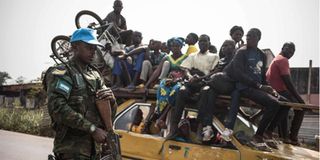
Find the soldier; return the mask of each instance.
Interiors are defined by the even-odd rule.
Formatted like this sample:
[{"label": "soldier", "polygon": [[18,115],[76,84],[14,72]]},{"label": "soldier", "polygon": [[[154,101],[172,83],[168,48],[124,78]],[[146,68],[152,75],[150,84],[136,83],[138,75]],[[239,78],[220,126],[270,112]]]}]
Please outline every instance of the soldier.
[{"label": "soldier", "polygon": [[[96,100],[108,100],[111,104],[111,106],[115,106],[115,99],[111,90],[105,86],[103,79],[97,69],[90,65],[93,59],[97,46],[102,46],[97,40],[92,29],[82,28],[75,31],[72,36],[70,41],[74,52],[74,55],[69,62],[51,68],[47,71],[44,84],[48,95],[48,110],[53,122],[53,127],[56,132],[53,151],[57,159],[61,160],[70,159],[83,159],[88,160],[99,159],[101,151],[100,143],[104,143],[109,133],[113,133],[112,124],[106,124],[104,125],[96,105]],[[111,108],[108,108],[109,112],[109,120],[111,123]]]}]

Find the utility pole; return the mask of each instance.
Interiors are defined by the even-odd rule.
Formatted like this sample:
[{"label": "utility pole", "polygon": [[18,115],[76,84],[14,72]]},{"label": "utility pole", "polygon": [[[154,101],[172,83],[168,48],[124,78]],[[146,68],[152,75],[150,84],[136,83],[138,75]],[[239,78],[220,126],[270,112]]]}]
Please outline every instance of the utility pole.
[{"label": "utility pole", "polygon": [[309,64],[308,75],[308,79],[307,94],[307,104],[310,104],[311,96],[311,84],[312,70],[312,60],[309,60]]}]

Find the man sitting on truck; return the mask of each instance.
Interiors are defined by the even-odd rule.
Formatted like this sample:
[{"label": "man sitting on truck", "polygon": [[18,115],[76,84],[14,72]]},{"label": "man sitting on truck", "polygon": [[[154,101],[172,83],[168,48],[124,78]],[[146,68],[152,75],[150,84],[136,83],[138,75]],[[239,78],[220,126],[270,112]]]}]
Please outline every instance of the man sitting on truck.
[{"label": "man sitting on truck", "polygon": [[[112,72],[113,76],[115,76],[116,82],[114,86],[111,88],[115,89],[121,86],[123,82],[129,82],[128,86],[126,87],[129,89],[134,90],[142,68],[142,64],[144,59],[145,53],[144,51],[140,52],[136,52],[132,50],[142,46],[141,42],[142,40],[142,33],[137,31],[136,30],[133,34],[132,39],[133,45],[130,46],[125,48],[126,52],[126,53],[122,54],[115,58],[113,71]],[[123,77],[128,77],[129,80],[126,81],[120,81],[123,80]]]},{"label": "man sitting on truck", "polygon": [[236,81],[236,87],[240,92],[241,96],[245,97],[265,107],[263,116],[258,125],[258,128],[255,135],[254,134],[252,143],[264,143],[263,136],[264,132],[270,124],[274,117],[276,112],[278,111],[280,107],[278,99],[274,96],[273,96],[276,92],[271,86],[267,85],[265,76],[266,68],[266,57],[264,53],[258,48],[258,43],[261,38],[261,31],[256,28],[251,28],[246,35],[247,45],[237,50],[235,56],[229,65],[224,69],[228,76],[232,79]]},{"label": "man sitting on truck", "polygon": [[[207,85],[200,91],[199,110],[198,119],[200,122],[199,128],[202,128],[202,141],[210,141],[213,136],[212,121],[213,117],[213,113],[216,109],[215,108],[215,99],[218,94],[232,94],[232,99],[231,108],[238,109],[238,104],[235,100],[239,97],[233,95],[233,91],[235,90],[234,85],[234,81],[229,78],[225,73],[222,73],[223,69],[230,63],[234,56],[235,52],[235,40],[225,40],[219,52],[219,55],[223,55],[214,69],[211,73],[210,79],[207,81]],[[238,112],[237,110],[234,112]]]},{"label": "man sitting on truck", "polygon": [[[291,42],[286,42],[283,46],[280,54],[275,57],[271,63],[267,72],[266,75],[268,83],[282,96],[288,99],[288,101],[293,102],[300,103],[304,103],[304,102],[300,95],[299,95],[292,82],[290,74],[289,59],[294,55],[295,49],[295,44]],[[294,110],[294,116],[291,127],[290,131],[290,135],[288,136],[287,120],[288,114],[290,108],[286,107],[281,107],[277,113],[275,113],[275,117],[268,128],[268,136],[272,137],[272,133],[279,122],[281,123],[280,126],[281,131],[280,132],[280,137],[284,139],[284,143],[289,143],[294,145],[298,145],[298,134],[304,115],[304,110]]]},{"label": "man sitting on truck", "polygon": [[161,51],[160,51],[162,43],[160,42],[162,41],[155,40],[151,39],[148,46],[140,49],[145,50],[145,60],[143,61],[141,73],[140,78],[143,82],[144,85],[151,76],[162,60],[166,55],[167,54]]},{"label": "man sitting on truck", "polygon": [[[219,58],[216,54],[209,53],[208,49],[210,45],[210,37],[204,34],[199,37],[199,46],[200,50],[199,53],[192,54],[181,63],[180,68],[184,70],[186,75],[189,80],[189,84],[182,86],[177,94],[175,106],[172,109],[172,115],[170,118],[170,122],[171,128],[168,135],[167,135],[166,139],[174,139],[177,135],[178,128],[178,124],[181,118],[184,108],[191,96],[200,91],[201,87],[204,87],[198,81],[198,75],[202,72],[203,75],[208,75],[214,68],[218,62]],[[191,70],[198,70],[199,74],[195,75],[190,74]]]}]

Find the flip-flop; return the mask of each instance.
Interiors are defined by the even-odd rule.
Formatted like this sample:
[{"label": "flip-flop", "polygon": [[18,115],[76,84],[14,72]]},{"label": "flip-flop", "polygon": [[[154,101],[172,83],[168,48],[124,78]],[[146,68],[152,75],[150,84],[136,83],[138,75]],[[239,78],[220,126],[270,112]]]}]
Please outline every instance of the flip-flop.
[{"label": "flip-flop", "polygon": [[261,151],[272,152],[271,148],[265,143],[258,143],[251,141],[248,143],[248,146],[254,149]]},{"label": "flip-flop", "polygon": [[265,143],[270,147],[275,149],[279,149],[276,142],[274,140],[270,139],[266,140],[265,139]]}]

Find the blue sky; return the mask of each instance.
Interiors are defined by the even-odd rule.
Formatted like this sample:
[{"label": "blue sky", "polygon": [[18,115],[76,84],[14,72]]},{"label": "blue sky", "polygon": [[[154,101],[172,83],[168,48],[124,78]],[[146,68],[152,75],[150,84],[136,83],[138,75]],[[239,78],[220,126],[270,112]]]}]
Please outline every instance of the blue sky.
[{"label": "blue sky", "polygon": [[[254,27],[260,28],[262,32],[262,38],[259,44],[260,48],[270,48],[276,54],[278,54],[283,43],[287,41],[293,41],[296,45],[296,53],[290,61],[291,67],[307,67],[309,59],[313,59],[313,66],[319,66],[319,0],[313,0],[218,0],[123,0],[124,5],[123,14],[126,18],[129,29],[137,30],[143,32],[144,42],[147,43],[151,38],[165,41],[172,36],[180,36],[184,37],[190,32],[194,32],[198,34],[208,34],[211,38],[212,43],[219,48],[224,40],[229,38],[229,29],[234,25],[238,25],[243,26],[245,32]],[[52,38],[57,35],[69,35],[75,30],[74,19],[77,12],[84,9],[91,10],[95,12],[103,18],[112,10],[113,0],[31,0],[27,1],[21,0],[1,0],[0,3],[1,34],[0,71],[6,71],[15,79],[19,76],[26,77],[27,81],[40,77],[41,72],[55,63],[48,57],[51,53],[50,44]]]}]

